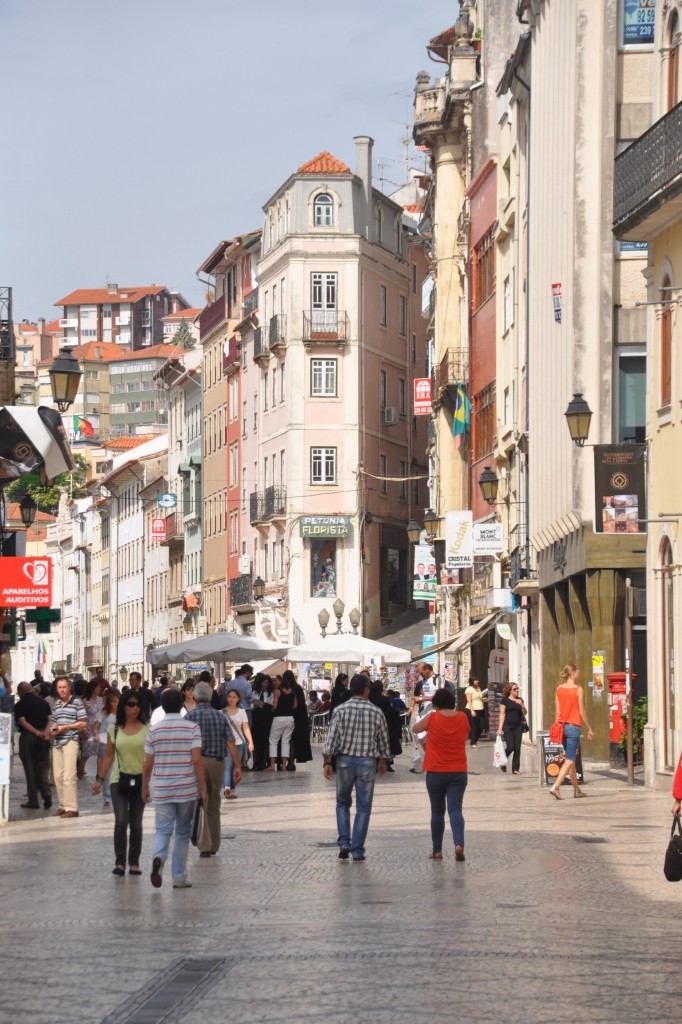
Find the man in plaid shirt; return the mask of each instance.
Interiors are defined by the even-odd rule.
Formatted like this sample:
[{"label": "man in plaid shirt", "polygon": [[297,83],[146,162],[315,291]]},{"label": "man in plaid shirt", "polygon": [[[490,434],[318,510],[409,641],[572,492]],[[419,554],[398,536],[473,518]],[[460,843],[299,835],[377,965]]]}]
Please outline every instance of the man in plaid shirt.
[{"label": "man in plaid shirt", "polygon": [[[325,779],[332,780],[332,756],[337,757],[336,806],[339,858],[346,861],[351,855],[354,862],[365,861],[365,843],[371,811],[376,773],[385,774],[390,753],[389,735],[383,712],[368,700],[370,684],[366,676],[357,674],[351,679],[349,687],[351,698],[335,709],[323,747]],[[356,811],[351,836],[350,811],[354,787],[356,794]]]}]

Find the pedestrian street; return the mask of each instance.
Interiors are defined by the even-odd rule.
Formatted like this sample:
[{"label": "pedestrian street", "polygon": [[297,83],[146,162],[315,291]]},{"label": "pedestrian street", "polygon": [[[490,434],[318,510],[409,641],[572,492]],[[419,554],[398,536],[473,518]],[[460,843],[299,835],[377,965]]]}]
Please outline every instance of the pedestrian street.
[{"label": "pedestrian street", "polygon": [[365,863],[339,861],[335,844],[334,786],[323,779],[318,747],[313,762],[291,775],[246,774],[238,799],[222,805],[222,847],[217,857],[201,861],[193,848],[189,858],[190,890],[152,889],[149,878],[154,811],[146,809],[141,878],[113,878],[113,817],[90,792],[91,778],[78,782],[81,818],[61,820],[41,811],[22,811],[23,775],[15,758],[10,823],[0,830],[4,973],[0,1020],[33,1024],[174,1024],[331,1022],[335,1024],[412,1024],[450,1022],[668,1023],[678,1018],[681,989],[677,944],[682,888],[666,882],[661,869],[669,834],[671,797],[638,787],[630,791],[614,773],[587,765],[586,799],[554,801],[537,780],[535,752],[524,748],[520,778],[493,771],[490,743],[469,754],[469,786],[465,797],[466,863],[455,863],[452,845],[445,845],[443,862],[430,862],[429,810],[423,776],[410,774],[408,755],[396,759],[396,773],[377,780]]}]

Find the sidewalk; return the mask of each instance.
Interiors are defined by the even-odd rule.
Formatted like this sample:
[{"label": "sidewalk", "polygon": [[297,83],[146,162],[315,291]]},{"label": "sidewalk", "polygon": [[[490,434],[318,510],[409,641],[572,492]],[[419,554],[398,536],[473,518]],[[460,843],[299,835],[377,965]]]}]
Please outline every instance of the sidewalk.
[{"label": "sidewalk", "polygon": [[146,811],[142,878],[113,879],[112,817],[89,792],[89,780],[79,783],[82,818],[65,821],[18,809],[25,788],[14,784],[11,804],[16,819],[0,830],[4,916],[10,924],[4,942],[3,1020],[47,1024],[151,1024],[163,1020],[165,1024],[298,1024],[386,1024],[450,1022],[669,1023],[679,1016],[680,981],[676,941],[682,888],[665,882],[661,868],[669,834],[671,797],[587,772],[586,799],[554,801],[538,783],[535,751],[524,749],[520,778],[492,769],[492,746],[484,744],[470,754],[470,779],[465,802],[467,862],[458,865],[448,846],[444,862],[430,862],[429,812],[423,777],[410,774],[407,754],[377,786],[364,865],[337,861],[333,785],[322,779],[321,756],[292,775],[247,774],[236,801],[223,804],[223,846],[218,857],[202,862],[190,851],[191,890],[152,889],[148,877],[153,811]]}]

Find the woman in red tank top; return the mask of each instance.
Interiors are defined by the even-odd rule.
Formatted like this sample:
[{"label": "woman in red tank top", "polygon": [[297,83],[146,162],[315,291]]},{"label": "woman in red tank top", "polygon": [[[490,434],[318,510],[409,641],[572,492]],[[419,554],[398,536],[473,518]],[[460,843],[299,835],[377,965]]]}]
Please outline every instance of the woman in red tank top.
[{"label": "woman in red tank top", "polygon": [[556,691],[556,721],[563,724],[563,741],[565,758],[554,785],[548,790],[555,799],[561,799],[561,785],[568,774],[574,790],[574,797],[584,797],[578,785],[575,763],[582,725],[584,723],[588,730],[588,739],[593,739],[594,735],[585,714],[583,690],[576,682],[579,672],[575,664],[567,664],[561,672],[561,681]]}]

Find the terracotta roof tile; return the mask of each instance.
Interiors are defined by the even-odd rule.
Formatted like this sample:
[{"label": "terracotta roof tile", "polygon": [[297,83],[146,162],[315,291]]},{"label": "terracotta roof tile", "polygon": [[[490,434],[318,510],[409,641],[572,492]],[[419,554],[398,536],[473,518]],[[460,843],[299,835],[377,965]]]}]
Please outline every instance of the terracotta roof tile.
[{"label": "terracotta roof tile", "polygon": [[325,150],[314,158],[301,166],[297,172],[300,175],[351,175],[350,168],[338,160]]},{"label": "terracotta roof tile", "polygon": [[116,293],[110,294],[107,288],[89,289],[78,289],[58,300],[55,306],[94,304],[115,304],[138,301],[145,296],[157,294],[166,290],[164,286],[144,286],[120,287]]},{"label": "terracotta roof tile", "polygon": [[182,355],[183,350],[172,344],[159,344],[154,346],[141,348],[134,350],[126,350],[122,351],[119,345],[114,346],[119,350],[116,357],[111,360],[117,362],[136,359],[168,359],[172,357],[178,357]]},{"label": "terracotta roof tile", "polygon": [[[21,511],[19,503],[9,502],[6,507],[6,517],[8,522],[21,521]],[[56,522],[56,517],[37,509],[35,519],[35,523],[42,522]]]},{"label": "terracotta roof tile", "polygon": [[157,435],[145,435],[143,436],[129,435],[113,438],[108,441],[102,443],[102,447],[113,450],[120,450],[122,451],[132,449],[153,439]]},{"label": "terracotta roof tile", "polygon": [[162,319],[166,320],[185,319],[194,320],[198,314],[202,312],[202,308],[188,308],[174,313],[166,314]]},{"label": "terracotta roof tile", "polygon": [[45,324],[45,333],[50,334],[63,334],[63,328],[61,328],[59,319],[56,319]]}]

